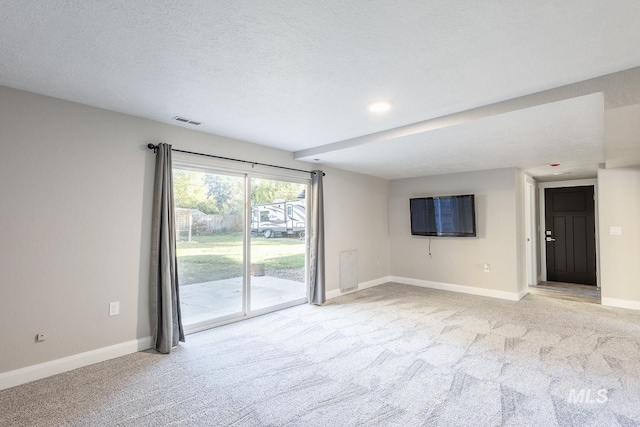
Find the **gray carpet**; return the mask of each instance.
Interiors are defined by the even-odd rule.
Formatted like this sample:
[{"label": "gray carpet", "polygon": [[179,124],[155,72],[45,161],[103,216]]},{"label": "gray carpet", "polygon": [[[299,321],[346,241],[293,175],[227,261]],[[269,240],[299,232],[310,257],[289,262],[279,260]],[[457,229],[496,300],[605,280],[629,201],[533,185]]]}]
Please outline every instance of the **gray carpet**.
[{"label": "gray carpet", "polygon": [[300,306],[188,336],[186,342],[169,357],[144,351],[0,392],[0,426],[314,426],[532,426],[640,426],[640,312],[529,295],[520,303],[394,284],[388,284],[335,299],[323,307]]}]

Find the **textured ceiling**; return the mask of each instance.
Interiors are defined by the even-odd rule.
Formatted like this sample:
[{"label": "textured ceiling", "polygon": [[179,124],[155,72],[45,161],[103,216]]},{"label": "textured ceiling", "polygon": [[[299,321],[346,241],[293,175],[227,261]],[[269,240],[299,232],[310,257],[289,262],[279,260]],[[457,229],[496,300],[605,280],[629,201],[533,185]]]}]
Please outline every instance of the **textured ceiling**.
[{"label": "textured ceiling", "polygon": [[[509,0],[412,1],[404,0],[372,1],[313,0],[245,1],[51,1],[2,0],[0,18],[0,84],[168,123],[176,114],[204,123],[198,130],[298,152],[468,110],[627,69],[640,65],[640,1],[577,0],[521,2]],[[464,121],[463,129],[442,131],[460,137],[482,131],[519,131],[496,121],[512,119],[504,111],[492,120]],[[369,100],[388,97],[395,105],[387,115],[371,115],[364,109]],[[496,159],[504,146],[491,145],[491,149],[478,152],[479,160]],[[546,108],[526,108],[532,122],[545,126],[538,114],[548,118]],[[425,138],[412,137],[403,142],[410,157],[412,148],[419,149]],[[337,165],[353,161],[334,149],[326,151]],[[588,141],[583,131],[563,134],[566,140]],[[576,161],[591,162],[592,158],[572,149]],[[539,132],[527,137],[520,132],[517,139],[544,139]],[[371,165],[362,172],[377,175],[374,156]],[[393,145],[378,144],[373,152],[383,153]],[[516,167],[514,158],[502,157],[504,166]],[[499,140],[505,145],[509,135],[500,134]],[[439,141],[443,133],[425,139]],[[460,163],[455,172],[471,166]],[[602,131],[597,124],[588,129]]]},{"label": "textured ceiling", "polygon": [[[580,170],[582,174],[589,172],[595,177],[596,166],[605,160],[603,143],[604,127],[603,95],[598,93],[586,96],[488,117],[426,132],[376,141],[322,154],[322,161],[350,171],[368,173],[373,167],[375,175],[388,179],[393,179],[467,171],[516,167],[524,170],[533,169],[537,176],[550,175],[567,171],[567,167],[578,167],[584,165],[594,165],[590,170]],[[561,168],[549,168],[550,163],[561,163]],[[545,165],[542,170],[534,170],[541,165]],[[578,172],[572,170],[572,180]]]}]

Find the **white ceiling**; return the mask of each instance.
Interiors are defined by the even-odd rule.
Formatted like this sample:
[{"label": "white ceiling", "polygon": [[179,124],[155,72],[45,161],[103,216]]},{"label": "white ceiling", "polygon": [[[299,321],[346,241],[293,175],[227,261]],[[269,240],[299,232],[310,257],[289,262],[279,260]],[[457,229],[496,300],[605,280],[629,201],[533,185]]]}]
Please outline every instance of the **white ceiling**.
[{"label": "white ceiling", "polygon": [[[322,161],[351,171],[367,173],[373,168],[378,176],[388,179],[395,179],[426,175],[434,175],[458,172],[513,167],[514,163],[526,170],[542,165],[548,169],[551,176],[555,173],[565,173],[571,165],[571,179],[583,178],[585,174],[595,176],[598,164],[604,161],[603,137],[604,133],[604,115],[602,93],[594,94],[484,118],[430,131],[376,141],[343,149],[337,149],[321,154]],[[585,170],[575,171],[573,167],[591,166]],[[552,163],[561,163],[560,167],[552,168],[548,166]]]},{"label": "white ceiling", "polygon": [[[640,66],[640,1],[577,0],[520,2],[510,0],[352,1],[333,0],[225,1],[50,1],[2,0],[0,18],[0,84],[168,123],[176,114],[205,123],[195,129],[292,151],[301,161],[320,157],[323,163],[388,178],[501,167],[520,167],[540,176],[548,176],[547,162],[560,162],[576,175],[593,173],[597,164],[605,161],[603,99],[595,95],[572,99],[565,97],[549,105],[538,103],[411,134],[390,137],[388,130],[449,115]],[[371,115],[364,106],[376,98],[392,99],[395,107],[386,115]],[[341,142],[373,134],[355,144]]]}]

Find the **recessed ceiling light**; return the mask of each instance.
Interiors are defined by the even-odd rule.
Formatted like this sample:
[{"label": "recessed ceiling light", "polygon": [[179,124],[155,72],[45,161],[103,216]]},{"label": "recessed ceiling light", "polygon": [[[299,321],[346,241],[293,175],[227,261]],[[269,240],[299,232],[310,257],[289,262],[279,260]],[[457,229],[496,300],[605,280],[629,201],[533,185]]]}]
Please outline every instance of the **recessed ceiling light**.
[{"label": "recessed ceiling light", "polygon": [[392,105],[392,102],[388,100],[378,100],[370,102],[367,106],[368,110],[373,113],[381,113],[386,112],[390,110]]}]

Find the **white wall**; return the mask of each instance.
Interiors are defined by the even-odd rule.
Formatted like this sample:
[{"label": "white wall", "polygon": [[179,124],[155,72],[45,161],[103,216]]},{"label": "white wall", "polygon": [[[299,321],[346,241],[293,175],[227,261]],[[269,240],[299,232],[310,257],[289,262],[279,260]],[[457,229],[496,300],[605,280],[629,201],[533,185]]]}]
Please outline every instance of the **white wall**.
[{"label": "white wall", "polygon": [[[600,169],[598,173],[598,194],[599,224],[601,297],[603,305],[610,305],[636,309],[640,309],[640,166],[626,168],[606,169]],[[611,226],[622,228],[622,235],[610,235]]]},{"label": "white wall", "polygon": [[526,275],[527,271],[526,254],[526,237],[525,214],[525,187],[526,181],[525,174],[516,169],[514,181],[516,222],[514,231],[516,235],[516,279],[517,292],[520,296],[526,294],[528,288]]},{"label": "white wall", "polygon": [[605,143],[606,165],[607,168],[636,166],[640,164],[640,119],[640,104],[635,104],[617,108],[605,110]]},{"label": "white wall", "polygon": [[[521,278],[517,268],[522,261],[517,246],[516,178],[521,174],[514,169],[493,170],[397,180],[391,182],[389,217],[390,221],[392,276],[508,293],[512,297],[517,296]],[[431,258],[428,254],[429,238],[410,235],[410,222],[409,201],[410,197],[448,195],[476,194],[477,238],[431,238]],[[482,266],[486,263],[491,265],[491,273],[485,273]]]},{"label": "white wall", "polygon": [[[145,147],[148,142],[167,142],[178,148],[310,170],[317,166],[294,161],[291,153],[42,96],[0,86],[0,200],[2,211],[0,222],[0,270],[2,274],[0,306],[0,373],[131,341],[149,336],[148,279],[151,193],[153,184],[154,154]],[[338,250],[358,249],[362,282],[390,275],[387,202],[389,187],[386,181],[326,168],[325,205],[328,291],[338,289]],[[120,301],[120,316],[108,317],[109,301]],[[47,331],[47,341],[34,343],[38,331]]]},{"label": "white wall", "polygon": [[362,284],[390,276],[389,217],[388,212],[389,190],[389,181],[325,167],[326,174],[324,185],[341,191],[325,191],[325,204],[327,228],[331,227],[330,233],[331,239],[327,238],[325,252],[327,263],[326,275],[327,273],[328,292],[339,289],[339,252],[353,250],[358,250],[358,282]]}]

